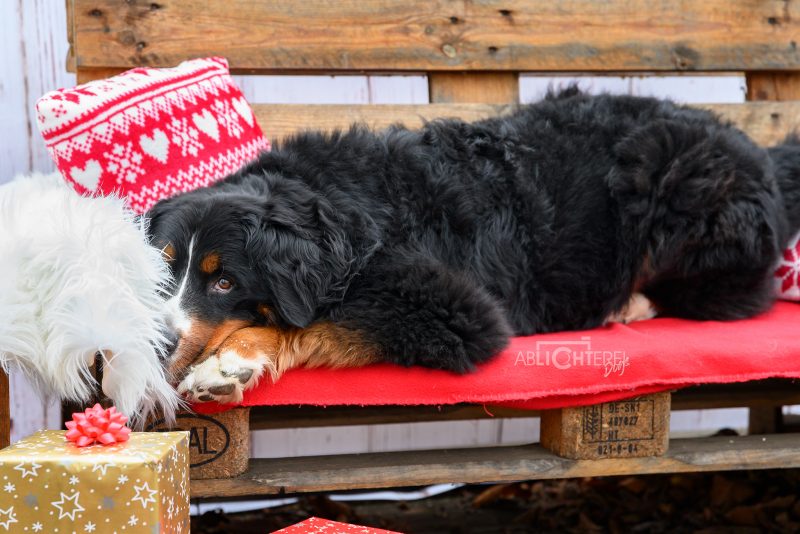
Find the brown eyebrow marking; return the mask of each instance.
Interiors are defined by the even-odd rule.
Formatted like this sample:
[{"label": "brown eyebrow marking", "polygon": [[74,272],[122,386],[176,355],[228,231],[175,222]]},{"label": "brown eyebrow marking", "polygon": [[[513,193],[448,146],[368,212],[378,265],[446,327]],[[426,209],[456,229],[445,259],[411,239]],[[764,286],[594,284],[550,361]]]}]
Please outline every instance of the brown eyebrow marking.
[{"label": "brown eyebrow marking", "polygon": [[215,272],[220,266],[221,262],[219,254],[215,252],[211,252],[205,256],[202,260],[200,264],[200,269],[203,273],[207,274],[211,274]]},{"label": "brown eyebrow marking", "polygon": [[256,309],[259,314],[265,318],[271,323],[274,323],[276,319],[273,310],[265,304],[261,303],[257,305]]},{"label": "brown eyebrow marking", "polygon": [[171,243],[167,243],[165,247],[161,251],[165,259],[169,262],[175,260],[175,251],[174,247]]}]

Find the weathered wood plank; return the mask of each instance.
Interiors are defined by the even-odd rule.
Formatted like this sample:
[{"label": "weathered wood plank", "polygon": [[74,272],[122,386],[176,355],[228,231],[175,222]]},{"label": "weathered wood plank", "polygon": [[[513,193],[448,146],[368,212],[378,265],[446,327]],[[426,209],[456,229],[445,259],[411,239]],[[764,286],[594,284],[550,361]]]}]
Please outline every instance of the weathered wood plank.
[{"label": "weathered wood plank", "polygon": [[125,0],[71,0],[74,22],[73,46],[77,67],[149,65],[169,66],[189,57],[225,54],[235,69],[274,71],[404,70],[409,71],[466,70],[550,71],[603,70],[779,70],[800,68],[800,3],[779,0],[707,0],[702,2],[631,0],[601,2],[594,0],[489,0],[481,2],[458,2],[443,0],[308,0],[301,2],[234,0],[208,0],[201,5],[180,0],[145,2]]},{"label": "weathered wood plank", "polygon": [[511,104],[519,102],[519,78],[517,73],[509,72],[482,73],[477,72],[442,72],[428,74],[430,103],[472,103],[495,104]]},{"label": "weathered wood plank", "polygon": [[747,100],[752,101],[777,101],[800,100],[800,72],[746,72],[747,92]]},{"label": "weathered wood plank", "polygon": [[[396,123],[402,123],[411,128],[420,127],[424,121],[439,117],[457,117],[467,120],[476,120],[511,111],[511,106],[483,104],[376,105],[331,105],[263,104],[254,106],[254,111],[266,135],[271,139],[278,140],[302,130],[315,129],[327,131],[347,127],[353,123],[363,123],[375,128],[383,128]],[[754,102],[745,104],[721,104],[700,106],[714,111],[744,130],[758,143],[768,145],[778,142],[789,132],[800,127],[800,102],[783,103],[767,102]]]},{"label": "weathered wood plank", "polygon": [[11,425],[10,402],[10,395],[9,378],[4,370],[0,367],[0,449],[9,446],[10,442]]},{"label": "weathered wood plank", "polygon": [[173,431],[181,430],[189,432],[190,473],[191,479],[226,478],[241,474],[247,469],[250,450],[250,435],[248,426],[250,409],[238,407],[215,415],[205,415],[184,411],[178,412],[175,426],[169,427],[163,419],[152,421],[145,427],[145,431]]},{"label": "weathered wood plank", "polygon": [[541,445],[563,458],[594,460],[609,458],[631,458],[663,455],[667,449],[669,441],[670,403],[670,392],[662,392],[629,399],[587,406],[563,408],[543,411],[541,419]]},{"label": "weathered wood plank", "polygon": [[316,491],[336,491],[364,488],[377,488],[459,482],[472,483],[619,475],[800,467],[800,434],[784,434],[771,436],[719,437],[670,441],[669,451],[662,457],[593,460],[572,460],[561,458],[536,445],[449,450],[441,450],[310,457],[283,459],[253,459],[247,473],[231,479],[192,480],[191,497],[228,497]]},{"label": "weathered wood plank", "polygon": [[307,428],[329,426],[339,426],[451,421],[459,421],[492,418],[527,418],[540,416],[538,411],[462,404],[444,406],[337,406],[324,407],[310,406],[292,406],[252,407],[250,418],[250,430],[265,430],[285,428]]},{"label": "weathered wood plank", "polygon": [[310,129],[328,131],[345,128],[354,123],[362,123],[374,128],[383,128],[400,123],[412,128],[420,127],[425,121],[440,117],[457,117],[467,120],[477,120],[509,112],[513,107],[506,105],[472,104],[456,104],[370,105],[259,104],[255,104],[253,108],[259,123],[267,136],[271,139],[278,140],[297,132]]}]

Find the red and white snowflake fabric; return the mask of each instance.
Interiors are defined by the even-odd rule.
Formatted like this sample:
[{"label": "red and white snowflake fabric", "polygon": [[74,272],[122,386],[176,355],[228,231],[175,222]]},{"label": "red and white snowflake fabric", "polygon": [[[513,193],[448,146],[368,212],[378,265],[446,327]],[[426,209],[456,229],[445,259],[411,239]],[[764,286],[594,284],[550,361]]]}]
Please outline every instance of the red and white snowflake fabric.
[{"label": "red and white snowflake fabric", "polygon": [[775,274],[778,297],[787,300],[800,301],[800,232],[798,232],[784,252]]},{"label": "red and white snowflake fabric", "polygon": [[138,213],[144,212],[162,198],[210,184],[237,170],[270,146],[262,132],[249,105],[229,74],[227,61],[223,58],[214,57],[187,61],[168,69],[136,68],[114,77],[48,93],[37,102],[36,108],[39,127],[46,144],[62,175],[80,192],[86,194],[117,194],[128,199],[130,206]]}]

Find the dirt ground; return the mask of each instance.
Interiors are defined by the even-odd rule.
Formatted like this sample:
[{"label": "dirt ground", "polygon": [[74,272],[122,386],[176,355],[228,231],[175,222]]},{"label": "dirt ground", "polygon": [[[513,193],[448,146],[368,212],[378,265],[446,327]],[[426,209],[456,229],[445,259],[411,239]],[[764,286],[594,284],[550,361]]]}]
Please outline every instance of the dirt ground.
[{"label": "dirt ground", "polygon": [[269,510],[227,515],[211,511],[192,520],[192,532],[200,534],[271,532],[314,516],[408,533],[524,533],[529,532],[634,533],[687,532],[709,534],[725,533],[800,532],[800,470],[773,470],[767,471],[620,477],[528,482],[510,484],[469,486],[421,501],[405,502],[334,502],[321,495],[304,496],[295,504]]}]

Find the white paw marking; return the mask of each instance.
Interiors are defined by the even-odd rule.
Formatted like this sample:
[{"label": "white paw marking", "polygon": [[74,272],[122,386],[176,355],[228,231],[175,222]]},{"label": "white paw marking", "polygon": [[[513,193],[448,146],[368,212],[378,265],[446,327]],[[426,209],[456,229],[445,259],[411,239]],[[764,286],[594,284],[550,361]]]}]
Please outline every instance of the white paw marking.
[{"label": "white paw marking", "polygon": [[623,309],[611,315],[606,322],[616,322],[626,324],[636,321],[651,319],[657,316],[657,311],[650,300],[644,295],[640,293],[634,293]]},{"label": "white paw marking", "polygon": [[191,402],[199,402],[216,401],[222,403],[238,403],[242,401],[244,391],[252,388],[257,384],[270,362],[266,356],[261,355],[254,359],[244,358],[233,351],[228,350],[213,356],[193,367],[178,386],[178,392]]}]

